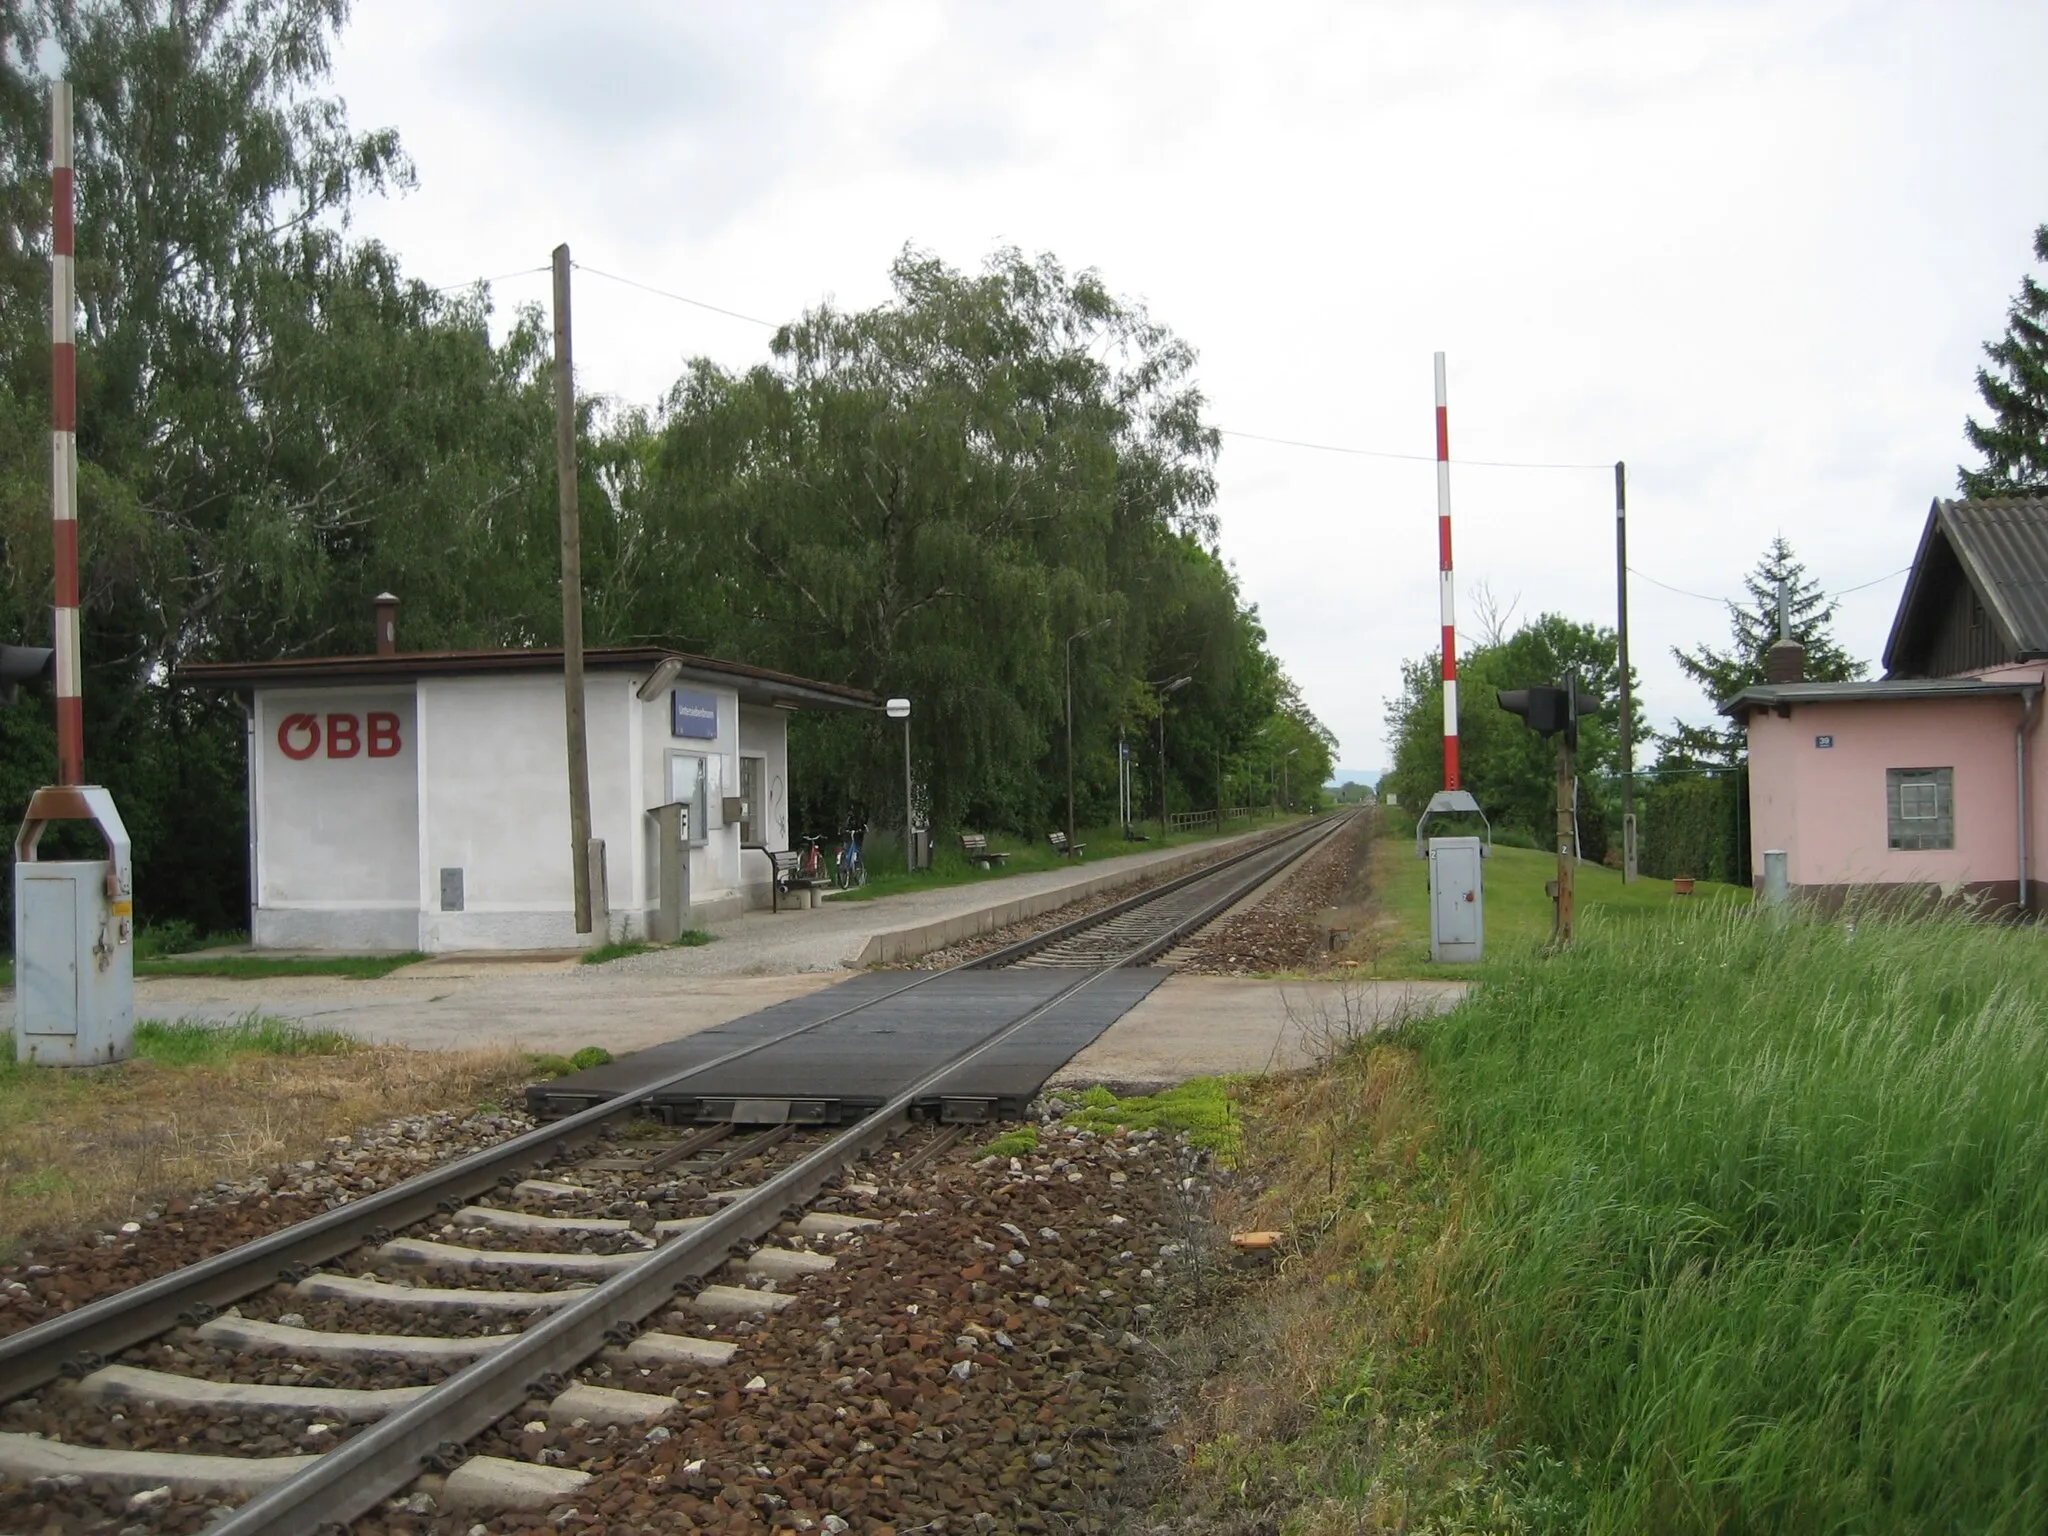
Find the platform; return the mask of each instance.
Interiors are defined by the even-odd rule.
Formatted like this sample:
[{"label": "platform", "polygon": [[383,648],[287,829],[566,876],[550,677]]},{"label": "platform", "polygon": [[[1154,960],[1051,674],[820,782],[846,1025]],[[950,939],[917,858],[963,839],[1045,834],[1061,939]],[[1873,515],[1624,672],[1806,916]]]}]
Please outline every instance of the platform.
[{"label": "platform", "polygon": [[[943,1062],[1058,996],[1077,979],[1072,972],[1007,969],[941,974],[913,987],[913,972],[870,973],[528,1090],[529,1105],[542,1116],[557,1116],[634,1091],[647,1083],[803,1025],[832,1020],[803,1035],[693,1078],[649,1102],[656,1112],[677,1123],[713,1120],[836,1124],[859,1118],[887,1102]],[[1168,973],[1153,966],[1107,972],[1077,995],[1057,1004],[1026,1028],[934,1087],[919,1108],[941,1118],[973,1120],[1017,1117],[1049,1077],[1157,987]]]}]

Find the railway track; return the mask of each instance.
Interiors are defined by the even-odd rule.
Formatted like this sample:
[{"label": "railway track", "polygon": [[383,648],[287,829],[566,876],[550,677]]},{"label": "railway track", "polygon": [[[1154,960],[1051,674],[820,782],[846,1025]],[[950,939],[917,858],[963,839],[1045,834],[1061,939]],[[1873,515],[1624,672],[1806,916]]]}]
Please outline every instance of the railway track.
[{"label": "railway track", "polygon": [[[463,1445],[513,1412],[534,1412],[530,1426],[658,1426],[677,1411],[691,1371],[731,1362],[751,1327],[791,1302],[804,1281],[871,1239],[884,1186],[906,1183],[968,1132],[922,1119],[948,1076],[1003,1045],[1113,971],[1150,962],[1279,873],[1341,825],[1339,817],[1303,828],[955,969],[1028,966],[1070,973],[1050,996],[907,1081],[886,1103],[845,1129],[727,1122],[689,1130],[634,1118],[652,1097],[701,1072],[806,1035],[953,973],[925,972],[840,1011],[734,1050],[315,1218],[0,1340],[0,1403],[15,1400],[0,1440],[0,1479],[126,1489],[135,1513],[195,1490],[246,1501],[212,1521],[213,1536],[277,1536],[345,1526],[430,1473],[439,1509],[545,1508],[572,1497],[586,1475],[564,1466],[464,1453]],[[172,1445],[170,1450],[105,1449],[76,1442],[93,1414],[125,1427],[115,1439]],[[41,1435],[19,1427],[44,1411]]]}]

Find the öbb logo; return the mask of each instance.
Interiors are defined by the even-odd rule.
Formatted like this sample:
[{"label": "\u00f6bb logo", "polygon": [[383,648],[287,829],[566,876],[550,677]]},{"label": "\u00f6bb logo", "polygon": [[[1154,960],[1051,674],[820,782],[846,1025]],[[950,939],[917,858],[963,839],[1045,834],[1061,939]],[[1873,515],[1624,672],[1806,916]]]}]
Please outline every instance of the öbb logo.
[{"label": "\u00f6bb logo", "polygon": [[280,750],[292,761],[306,761],[320,750],[324,734],[327,757],[335,759],[353,758],[365,752],[369,758],[395,758],[402,749],[399,715],[378,710],[360,718],[352,713],[330,713],[325,716],[324,733],[321,718],[311,713],[287,714],[278,727],[277,739]]}]

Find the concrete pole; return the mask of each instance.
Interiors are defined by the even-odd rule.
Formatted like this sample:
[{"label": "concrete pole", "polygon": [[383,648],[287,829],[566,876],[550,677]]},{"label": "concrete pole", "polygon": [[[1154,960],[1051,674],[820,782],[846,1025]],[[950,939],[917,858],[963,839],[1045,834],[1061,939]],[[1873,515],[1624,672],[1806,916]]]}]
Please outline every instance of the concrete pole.
[{"label": "concrete pole", "polygon": [[904,718],[904,749],[906,804],[905,840],[907,870],[913,876],[916,872],[913,826],[913,791],[910,730],[910,719],[907,712]]},{"label": "concrete pole", "polygon": [[580,575],[580,535],[571,316],[571,264],[569,247],[564,243],[553,250],[554,339],[557,473],[560,521],[565,709],[575,926],[578,935],[592,932],[592,898],[590,874],[591,824],[585,706]]}]

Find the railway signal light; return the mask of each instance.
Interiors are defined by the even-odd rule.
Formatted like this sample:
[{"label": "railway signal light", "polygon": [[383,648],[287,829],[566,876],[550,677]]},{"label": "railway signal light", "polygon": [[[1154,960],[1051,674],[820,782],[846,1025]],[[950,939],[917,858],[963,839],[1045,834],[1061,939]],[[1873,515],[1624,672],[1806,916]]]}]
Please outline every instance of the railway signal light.
[{"label": "railway signal light", "polygon": [[1546,737],[1563,732],[1568,747],[1575,749],[1578,741],[1578,724],[1581,719],[1597,715],[1604,706],[1598,696],[1584,692],[1574,677],[1563,687],[1544,685],[1523,689],[1495,691],[1499,707],[1522,718],[1531,729]]},{"label": "railway signal light", "polygon": [[0,704],[14,704],[17,700],[20,683],[54,678],[54,649],[0,644]]}]

